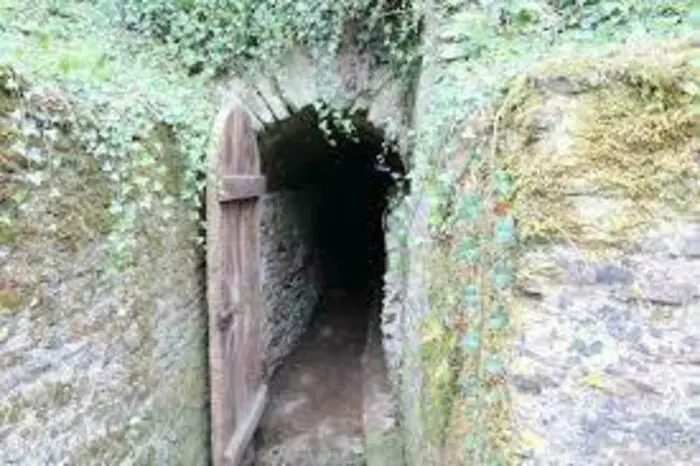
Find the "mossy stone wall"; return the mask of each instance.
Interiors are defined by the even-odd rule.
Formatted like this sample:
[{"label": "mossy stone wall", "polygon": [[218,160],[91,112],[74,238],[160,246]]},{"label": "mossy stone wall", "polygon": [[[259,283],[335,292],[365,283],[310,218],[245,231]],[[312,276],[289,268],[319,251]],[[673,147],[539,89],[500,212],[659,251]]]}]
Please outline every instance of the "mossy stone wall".
[{"label": "mossy stone wall", "polygon": [[[60,115],[67,115],[70,96],[38,92],[33,98],[7,83],[18,78],[7,68],[0,77],[0,132],[2,221],[0,319],[0,464],[139,464],[208,465],[208,414],[207,410],[206,317],[202,296],[201,259],[194,242],[198,225],[177,206],[159,202],[143,207],[137,220],[138,233],[134,238],[135,257],[118,268],[113,267],[114,251],[108,237],[116,221],[108,208],[116,191],[112,181],[74,141],[70,127]],[[142,167],[145,173],[161,181],[169,194],[177,194],[181,173],[165,126],[140,144],[161,148],[153,165]],[[158,222],[156,212],[166,212],[167,223]]]},{"label": "mossy stone wall", "polygon": [[519,179],[512,201],[520,222],[521,244],[515,303],[518,336],[511,367],[512,404],[520,458],[527,464],[537,464],[551,457],[568,464],[692,464],[700,439],[698,376],[693,367],[700,347],[699,278],[700,204],[700,115],[697,111],[699,73],[693,63],[700,55],[697,45],[691,38],[614,47],[541,62],[513,88],[522,97],[509,109],[501,155]]},{"label": "mossy stone wall", "polygon": [[[484,408],[488,449],[503,449],[514,464],[544,464],[554,458],[566,464],[651,464],[649,458],[675,464],[691,464],[699,436],[697,375],[694,368],[700,335],[698,315],[698,189],[700,185],[697,38],[655,41],[572,51],[553,50],[550,56],[504,86],[503,93],[460,128],[440,127],[439,99],[460,87],[451,77],[470,78],[462,60],[443,56],[439,31],[449,27],[449,15],[425,32],[432,59],[425,64],[416,109],[417,156],[438,157],[433,164],[414,160],[414,166],[437,167],[440,152],[450,155],[450,140],[483,140],[494,156],[495,166],[513,175],[514,187],[508,205],[517,221],[516,275],[509,301],[511,338],[501,341],[508,375],[506,402],[496,401]],[[414,173],[413,197],[405,207],[410,227],[402,254],[394,256],[396,263],[404,260],[404,292],[387,300],[401,301],[401,408],[408,462],[417,465],[477,461],[468,450],[477,426],[467,424],[461,413],[469,407],[451,359],[462,342],[445,324],[440,308],[454,309],[463,291],[452,277],[461,273],[452,261],[454,250],[441,244],[451,233],[432,230],[428,186]],[[465,196],[474,179],[465,179],[457,199]],[[415,348],[430,349],[428,361],[415,356]],[[456,158],[445,162],[446,169],[461,162]]]}]

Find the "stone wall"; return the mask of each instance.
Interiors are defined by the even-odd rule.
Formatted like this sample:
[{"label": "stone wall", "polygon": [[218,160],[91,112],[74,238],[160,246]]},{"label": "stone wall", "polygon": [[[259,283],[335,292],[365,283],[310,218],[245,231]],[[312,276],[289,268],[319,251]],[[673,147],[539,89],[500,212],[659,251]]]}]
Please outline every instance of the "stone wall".
[{"label": "stone wall", "polygon": [[[388,369],[390,373],[406,464],[410,466],[417,465],[429,465],[433,454],[426,436],[421,407],[425,405],[423,369],[421,365],[419,353],[421,345],[420,325],[429,314],[431,308],[427,294],[430,278],[427,255],[430,250],[430,237],[428,231],[428,206],[425,188],[420,170],[430,165],[419,159],[432,151],[430,136],[434,132],[435,119],[440,117],[435,101],[439,77],[447,68],[440,60],[439,55],[431,53],[424,61],[416,91],[415,106],[410,109],[415,136],[407,166],[412,170],[410,189],[397,194],[397,200],[389,211],[386,222],[387,270],[385,277],[384,296],[381,328]],[[439,26],[431,15],[431,8],[426,8],[424,40],[427,46],[437,37]]]},{"label": "stone wall", "polygon": [[266,373],[271,373],[294,348],[299,339],[306,329],[312,313],[318,301],[320,289],[320,279],[317,257],[313,249],[312,236],[312,217],[314,205],[314,190],[309,189],[302,191],[282,191],[270,193],[263,198],[263,204],[261,226],[261,237],[263,276],[263,299],[266,323],[265,335],[268,340],[266,360]]},{"label": "stone wall", "polygon": [[565,464],[610,464],[611,460],[623,461],[627,464],[692,464],[700,444],[700,413],[698,401],[700,378],[697,367],[700,344],[700,314],[698,306],[700,269],[697,253],[700,225],[691,222],[667,227],[650,235],[639,250],[625,254],[618,260],[585,261],[580,258],[580,250],[573,246],[555,246],[528,252],[523,259],[533,265],[556,265],[558,272],[548,277],[537,276],[518,297],[523,328],[518,343],[513,375],[514,397],[519,431],[526,441],[523,447],[524,464],[544,464],[545,459],[555,457]]},{"label": "stone wall", "polygon": [[[0,249],[0,450],[0,464],[48,464],[93,465],[97,464],[206,465],[209,460],[206,318],[201,277],[201,254],[195,246],[196,224],[178,205],[166,205],[158,201],[139,209],[133,239],[135,256],[120,269],[113,269],[115,246],[107,237],[115,227],[115,219],[106,211],[116,186],[95,166],[93,158],[80,152],[67,134],[45,139],[40,131],[37,137],[23,142],[33,147],[38,155],[67,156],[71,160],[59,168],[22,166],[2,189],[2,205],[7,208]],[[10,145],[22,139],[22,128],[36,126],[38,116],[29,112],[14,113],[10,99],[2,105],[0,149],[11,157]],[[171,168],[162,181],[170,194],[177,192],[178,171],[166,140],[157,161]],[[23,175],[31,174],[51,180],[38,185],[27,182]]]},{"label": "stone wall", "polygon": [[422,372],[418,355],[420,344],[419,324],[428,314],[430,307],[426,301],[425,288],[426,270],[422,265],[422,258],[417,244],[408,240],[425,234],[421,230],[422,223],[420,219],[406,232],[406,218],[410,218],[417,200],[414,196],[404,200],[398,208],[390,213],[387,223],[387,271],[385,275],[383,306],[381,317],[382,343],[392,384],[397,417],[400,427],[400,438],[403,444],[407,465],[428,464],[423,462],[427,454],[427,443],[424,435],[421,415],[422,395]]},{"label": "stone wall", "polygon": [[[526,78],[536,89],[515,97],[512,111],[518,115],[503,122],[504,152],[498,155],[521,181],[514,206],[523,240],[512,317],[517,336],[511,370],[512,445],[519,455],[517,464],[691,464],[700,440],[698,362],[700,336],[698,265],[698,123],[689,106],[698,74],[689,65],[698,53],[697,39],[658,44],[642,43],[560,56]],[[389,257],[391,261],[383,327],[399,399],[408,464],[431,465],[431,451],[420,409],[433,401],[425,398],[423,371],[414,350],[421,347],[420,325],[434,304],[426,296],[432,273],[425,260],[430,241],[421,173],[412,173],[412,195],[393,222]],[[428,9],[424,38],[430,54],[424,61],[415,112],[416,142],[413,167],[426,165],[418,158],[436,156],[451,133],[463,131],[449,126],[466,115],[444,113],[455,104],[440,99],[470,94],[484,76],[470,76],[459,53],[461,41],[439,31],[460,31],[460,14],[442,16],[436,25]],[[645,85],[664,90],[659,94],[644,94]],[[595,134],[587,134],[583,122],[596,124]],[[448,432],[459,437],[456,445],[464,445],[465,434]],[[408,238],[401,239],[401,228],[408,224]],[[528,190],[526,176],[536,181]],[[654,98],[669,99],[661,106]],[[484,70],[496,76],[501,71]]]},{"label": "stone wall", "polygon": [[[680,40],[620,46],[603,55],[579,56],[575,60],[557,57],[533,70],[532,86],[510,124],[526,113],[533,119],[510,135],[512,153],[520,153],[526,160],[515,162],[525,194],[516,200],[524,238],[515,304],[518,332],[512,369],[513,405],[523,464],[548,464],[552,457],[560,464],[690,465],[696,463],[700,440],[700,225],[698,221],[699,139],[697,115],[693,116],[692,94],[686,94],[682,85],[694,75],[688,63],[700,53],[692,41]],[[660,97],[639,92],[652,70],[665,82],[667,106],[654,105]],[[542,233],[543,225],[557,225],[559,232]],[[525,167],[537,166],[537,174]],[[567,74],[569,65],[578,72]],[[520,146],[524,136],[531,142]]]},{"label": "stone wall", "polygon": [[[373,67],[371,57],[346,49],[338,59],[314,62],[306,50],[295,50],[274,73],[239,76],[223,81],[220,88],[222,108],[235,103],[248,109],[254,117],[254,124],[260,132],[260,150],[264,168],[274,191],[281,191],[276,196],[277,201],[267,201],[268,208],[277,202],[279,206],[292,202],[282,191],[301,186],[307,182],[308,171],[302,168],[313,164],[312,160],[327,143],[317,128],[311,128],[314,105],[321,102],[361,113],[366,112],[366,124],[376,130],[383,131],[387,138],[398,139],[402,150],[406,150],[409,112],[405,104],[408,90],[392,78],[391,70],[383,67]],[[305,317],[308,310],[308,304],[314,299],[310,290],[302,291],[300,286],[284,290],[281,275],[268,271],[265,280],[273,280],[264,286],[269,314],[270,331],[271,345],[269,360],[273,367],[282,355],[289,351],[299,329],[296,325],[293,335],[283,337],[283,329],[295,324],[291,320],[293,315]],[[263,238],[266,261],[271,269],[279,267],[273,263],[290,264],[301,259],[305,252],[285,252],[283,257],[275,258],[274,239],[267,245],[268,239]],[[284,228],[299,228],[288,223],[294,216],[287,216],[282,225],[264,234],[269,238],[280,237]],[[294,294],[303,296],[300,306],[284,307],[283,300]],[[400,344],[398,336],[385,350],[395,353],[390,358],[395,361],[399,359]],[[269,218],[282,218],[281,209],[269,208]],[[302,244],[298,232],[289,237],[293,244]],[[359,65],[348,69],[343,63],[355,63]],[[388,311],[388,321],[399,313]],[[295,278],[299,284],[304,277],[298,272]],[[403,163],[407,168],[409,160],[403,159]],[[392,281],[388,288],[395,287]]]},{"label": "stone wall", "polygon": [[[100,277],[99,262],[104,259],[104,248],[97,245],[70,258],[57,256],[33,263],[37,270],[46,274],[40,289],[26,296],[26,305],[3,311],[0,321],[0,385],[3,395],[0,407],[0,463],[5,464],[117,464],[123,461],[132,464],[208,464],[208,416],[207,412],[205,318],[195,258],[180,249],[184,242],[171,245],[169,257],[136,268],[123,275],[119,286]],[[18,273],[16,260],[30,258],[14,249],[3,267],[3,273]],[[58,265],[63,261],[75,263],[73,267]]]}]

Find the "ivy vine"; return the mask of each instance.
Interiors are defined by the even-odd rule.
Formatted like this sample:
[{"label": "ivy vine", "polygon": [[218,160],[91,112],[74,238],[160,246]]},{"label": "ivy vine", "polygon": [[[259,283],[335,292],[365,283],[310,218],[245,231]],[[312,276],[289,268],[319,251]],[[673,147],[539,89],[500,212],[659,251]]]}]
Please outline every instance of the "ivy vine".
[{"label": "ivy vine", "polygon": [[389,2],[374,0],[345,0],[330,2],[319,0],[302,2],[290,0],[186,0],[175,2],[167,0],[128,0],[121,3],[119,20],[125,28],[136,31],[165,44],[169,54],[183,63],[190,73],[216,76],[256,65],[265,68],[273,66],[293,47],[304,46],[318,57],[336,56],[349,39],[362,51],[369,51],[378,63],[391,63],[399,69],[410,67],[416,58],[414,51],[420,38],[419,3],[402,0]]},{"label": "ivy vine", "polygon": [[[212,120],[217,110],[214,91],[216,79],[252,66],[272,70],[292,47],[303,45],[320,58],[337,55],[350,38],[357,49],[372,52],[376,63],[389,64],[399,77],[407,78],[423,60],[425,69],[437,67],[440,81],[416,138],[410,178],[425,191],[412,194],[399,209],[407,226],[422,196],[429,196],[432,245],[446,264],[449,287],[437,282],[435,302],[449,307],[438,324],[440,338],[425,340],[432,359],[449,356],[448,386],[460,388],[447,410],[451,423],[475,426],[461,438],[464,464],[507,464],[508,454],[494,420],[508,408],[505,390],[507,363],[506,345],[512,317],[508,296],[513,280],[518,233],[508,202],[516,184],[516,174],[504,171],[498,164],[499,113],[492,103],[507,101],[506,84],[527,72],[528,66],[554,45],[622,41],[630,33],[669,34],[688,32],[698,27],[694,0],[516,0],[430,3],[430,12],[422,1],[342,0],[102,0],[95,2],[55,0],[40,3],[18,0],[0,3],[0,62],[31,78],[35,86],[60,86],[70,98],[70,113],[46,124],[46,135],[52,128],[70,132],[118,189],[108,210],[115,220],[110,238],[118,269],[135,261],[133,243],[142,217],[150,214],[154,203],[186,205],[192,220],[200,220],[204,166]],[[164,140],[171,141],[183,175],[177,191],[166,190],[159,165]],[[491,115],[490,136],[481,141],[464,134],[471,121],[484,114]],[[439,43],[422,47],[422,17],[428,13],[435,20]],[[333,127],[347,130],[348,114],[318,104],[322,122],[333,117]],[[32,147],[21,148],[24,157],[33,157]],[[456,159],[465,161],[460,167],[445,162]],[[164,139],[155,136],[161,131],[168,133]]]},{"label": "ivy vine", "polygon": [[[509,411],[507,372],[514,314],[510,297],[515,276],[518,245],[516,214],[509,205],[517,185],[517,174],[505,171],[499,162],[499,124],[511,96],[532,64],[559,45],[621,42],[634,34],[671,36],[691,32],[698,10],[688,1],[641,2],[631,1],[477,1],[472,9],[440,2],[433,13],[439,38],[424,54],[438,77],[422,110],[426,112],[420,124],[413,177],[420,177],[424,189],[411,198],[414,213],[427,195],[432,238],[412,238],[417,242],[430,241],[435,260],[431,263],[430,312],[426,319],[421,350],[429,390],[423,409],[429,419],[438,416],[438,431],[431,440],[439,452],[436,464],[511,464],[518,461]],[[448,163],[460,159],[462,164]]]}]

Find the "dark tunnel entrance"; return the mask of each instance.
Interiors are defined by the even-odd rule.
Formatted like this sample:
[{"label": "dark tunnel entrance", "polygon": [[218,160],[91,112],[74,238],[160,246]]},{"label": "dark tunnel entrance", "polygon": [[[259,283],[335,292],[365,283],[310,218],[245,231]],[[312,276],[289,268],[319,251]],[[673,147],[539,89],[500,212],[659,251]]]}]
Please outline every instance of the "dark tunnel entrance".
[{"label": "dark tunnel entrance", "polygon": [[337,147],[338,156],[331,157],[324,169],[319,186],[319,198],[314,220],[315,246],[319,248],[321,272],[326,290],[338,289],[350,293],[366,293],[381,280],[384,270],[384,244],[382,219],[387,205],[388,190],[393,183],[390,174],[379,168],[375,155],[381,148],[369,143],[354,143],[345,141]]},{"label": "dark tunnel entrance", "polygon": [[[270,132],[273,136],[261,142],[261,155],[270,190],[297,200],[284,211],[305,233],[300,244],[293,246],[298,252],[308,249],[306,281],[307,290],[294,292],[296,303],[282,307],[272,315],[273,341],[283,340],[284,329],[303,327],[297,339],[288,338],[289,348],[275,369],[270,383],[271,399],[256,436],[255,464],[259,466],[286,465],[364,465],[363,454],[365,437],[364,412],[368,407],[362,386],[366,384],[368,357],[382,358],[382,351],[369,350],[370,335],[381,335],[379,327],[386,260],[384,220],[390,203],[401,191],[403,168],[398,154],[387,147],[382,133],[368,124],[363,116],[354,119],[355,130],[350,136],[330,128],[330,137],[319,129],[319,120],[314,109],[306,109]],[[288,313],[293,306],[295,324],[278,325],[280,313]],[[311,296],[311,287],[315,290],[313,306],[298,306],[302,296]],[[374,369],[371,378],[387,376]],[[372,367],[384,367],[381,361],[373,361]]]}]

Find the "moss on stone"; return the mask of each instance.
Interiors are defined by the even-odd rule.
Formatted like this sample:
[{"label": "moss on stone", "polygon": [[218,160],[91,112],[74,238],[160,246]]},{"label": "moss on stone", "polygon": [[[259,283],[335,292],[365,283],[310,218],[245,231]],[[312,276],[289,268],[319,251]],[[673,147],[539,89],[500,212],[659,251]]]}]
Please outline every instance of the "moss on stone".
[{"label": "moss on stone", "polygon": [[21,134],[17,128],[10,124],[9,120],[6,120],[8,114],[0,113],[0,148],[2,148],[0,163],[0,174],[12,173],[23,167],[23,160],[12,148],[13,144],[18,140]]},{"label": "moss on stone", "polygon": [[[490,156],[491,169],[499,169],[516,176],[515,188],[508,200],[516,216],[521,250],[542,243],[562,242],[584,246],[584,252],[607,253],[621,245],[632,245],[658,221],[666,217],[697,214],[700,197],[697,154],[700,147],[700,124],[697,111],[700,77],[691,62],[700,56],[692,41],[681,41],[668,44],[647,44],[637,52],[619,48],[610,52],[547,61],[505,86],[504,100],[496,105],[489,121],[472,121],[471,133],[481,134],[480,147]],[[483,372],[484,354],[503,355],[506,364],[516,326],[481,333],[477,356],[460,354],[458,337],[470,329],[477,330],[469,319],[460,319],[459,282],[454,276],[462,275],[462,283],[478,284],[483,309],[493,309],[495,292],[487,278],[498,251],[481,251],[494,256],[470,267],[460,267],[449,260],[458,253],[455,245],[475,231],[462,231],[454,226],[432,247],[430,313],[423,323],[421,353],[425,379],[424,421],[433,444],[443,451],[439,464],[457,464],[475,456],[489,464],[507,464],[518,449],[513,440],[513,424],[508,387],[501,376],[488,376]],[[511,323],[518,322],[517,301],[507,297],[509,309]],[[466,190],[487,186],[493,181],[470,178]],[[517,279],[526,278],[533,264],[520,264]],[[487,229],[493,219],[482,211]]]},{"label": "moss on stone", "polygon": [[19,423],[24,417],[25,411],[31,407],[31,402],[21,395],[16,395],[5,400],[0,406],[0,425],[10,425]]},{"label": "moss on stone", "polygon": [[20,233],[9,218],[0,217],[0,244],[9,245],[16,244],[20,237]]},{"label": "moss on stone", "polygon": [[60,382],[53,383],[49,389],[52,395],[51,400],[54,408],[59,408],[69,406],[74,399],[76,392],[74,386],[70,383],[64,382]]},{"label": "moss on stone", "polygon": [[429,439],[435,444],[439,444],[444,436],[459,389],[456,385],[458,364],[455,360],[455,353],[457,341],[457,334],[445,322],[440,313],[433,313],[423,324],[421,331],[423,338],[421,345],[421,361],[425,371],[425,387],[428,402],[422,406],[422,412],[423,424],[426,428]]},{"label": "moss on stone", "polygon": [[23,159],[13,150],[13,146],[20,136],[20,132],[10,122],[8,116],[17,106],[17,98],[3,86],[3,77],[7,75],[8,70],[0,67],[0,207],[4,213],[0,215],[0,244],[13,245],[21,238],[21,231],[18,227],[13,216],[8,214],[12,205],[16,205],[22,198],[23,183],[13,179],[13,175],[23,167]]},{"label": "moss on stone", "polygon": [[[14,244],[21,238],[23,243],[39,237],[55,240],[76,252],[97,234],[104,234],[110,229],[112,222],[107,210],[113,197],[113,189],[101,171],[97,160],[91,155],[79,149],[79,145],[70,134],[60,133],[56,143],[43,138],[26,136],[9,116],[20,108],[24,120],[45,118],[45,111],[37,103],[23,98],[22,90],[28,85],[9,68],[1,68],[0,76],[0,176],[12,177],[12,182],[4,183],[0,191],[0,203],[6,213],[0,219],[0,239],[9,244]],[[60,160],[61,164],[53,167],[46,163],[28,165],[28,159],[18,149],[26,151],[31,149],[41,154],[44,160]],[[40,186],[31,186],[24,179],[29,173],[40,174],[46,181]],[[21,213],[18,208],[21,204],[24,208]]]},{"label": "moss on stone", "polygon": [[5,116],[10,114],[16,107],[17,97],[19,93],[26,86],[26,82],[10,67],[5,65],[0,64],[0,116]]},{"label": "moss on stone", "polygon": [[21,292],[12,288],[8,287],[0,287],[0,313],[3,309],[10,310],[20,307],[25,301],[25,298]]},{"label": "moss on stone", "polygon": [[[633,247],[661,222],[698,214],[700,195],[698,152],[700,148],[700,121],[698,112],[700,76],[692,63],[700,57],[700,50],[689,39],[670,43],[641,44],[638,50],[620,47],[576,57],[562,57],[539,64],[529,75],[511,83],[508,89],[510,101],[503,118],[504,128],[499,143],[499,159],[517,179],[516,188],[510,200],[517,218],[521,252],[534,252],[538,246],[562,243],[575,248],[581,259],[595,261]],[[516,279],[520,283],[560,276],[559,265],[544,255],[521,255]],[[519,321],[518,307],[525,304],[520,300],[515,300],[512,320]]]},{"label": "moss on stone", "polygon": [[157,465],[155,448],[149,441],[149,433],[145,424],[137,425],[126,424],[118,426],[110,426],[106,434],[97,437],[78,448],[70,459],[71,464],[88,466],[94,463],[95,458],[114,464],[124,462],[128,464],[141,464],[145,466]]},{"label": "moss on stone", "polygon": [[518,217],[521,239],[524,243],[559,241],[590,245],[601,251],[624,244],[631,244],[660,219],[680,213],[695,213],[700,197],[697,181],[698,165],[695,158],[700,145],[700,121],[697,111],[700,77],[690,62],[700,56],[700,51],[689,41],[669,45],[653,45],[642,55],[622,51],[603,59],[599,57],[561,60],[545,63],[510,91],[518,94],[504,119],[512,137],[501,145],[501,155],[507,168],[518,177],[517,188],[512,200]]},{"label": "moss on stone", "polygon": [[[12,337],[42,347],[42,354],[56,354],[57,370],[66,362],[77,370],[76,374],[46,370],[19,396],[0,401],[0,424],[26,429],[26,445],[48,443],[58,433],[45,431],[42,425],[56,425],[65,420],[94,423],[99,430],[75,434],[70,445],[57,445],[54,452],[37,452],[37,456],[63,453],[70,464],[94,464],[96,458],[105,463],[154,464],[205,464],[208,444],[206,410],[206,347],[204,339],[192,336],[201,330],[193,325],[207,325],[191,303],[198,295],[196,270],[191,259],[195,255],[182,235],[196,233],[196,225],[182,206],[181,196],[186,172],[172,128],[158,123],[138,141],[156,160],[139,168],[141,153],[127,149],[114,158],[85,150],[85,135],[76,133],[75,120],[90,125],[90,101],[77,101],[71,96],[36,93],[6,90],[8,75],[16,79],[12,70],[0,67],[0,175],[12,174],[11,183],[0,180],[0,242],[11,245],[7,268],[13,274],[10,292],[0,286],[0,319],[6,311],[22,313],[22,320],[32,322],[27,326],[6,326]],[[137,261],[114,276],[107,274],[108,235],[119,226],[109,209],[123,184],[117,185],[104,170],[107,157],[116,171],[132,182],[131,173],[139,175],[146,186],[128,186],[138,203],[145,192],[152,195],[155,202],[138,210],[136,231],[127,230],[125,241],[134,241]],[[32,368],[36,355],[0,355],[0,368]],[[87,364],[101,362],[99,378],[105,383],[102,390],[94,390],[92,377],[81,377]],[[48,127],[56,131],[41,138],[24,136],[21,123],[33,120],[42,131]],[[65,355],[56,341],[82,348],[96,345],[109,353],[81,352]],[[159,298],[176,307],[163,312],[168,323],[159,322]],[[42,162],[28,161],[26,147],[40,152]],[[185,354],[170,355],[173,340],[181,344]],[[181,463],[174,453],[180,445],[189,450]],[[26,175],[42,174],[43,183],[36,185]],[[172,223],[162,221],[163,208],[172,214]],[[56,101],[72,103],[54,113]],[[149,190],[156,181],[163,185],[160,192]],[[104,141],[109,150],[119,146],[113,141]],[[25,153],[8,155],[12,146]],[[128,144],[132,134],[118,134]],[[163,416],[154,415],[154,403]],[[110,430],[100,435],[102,426]],[[16,311],[28,301],[33,303]]]}]

